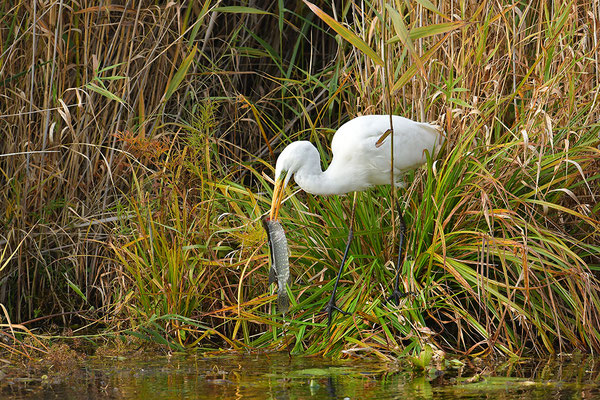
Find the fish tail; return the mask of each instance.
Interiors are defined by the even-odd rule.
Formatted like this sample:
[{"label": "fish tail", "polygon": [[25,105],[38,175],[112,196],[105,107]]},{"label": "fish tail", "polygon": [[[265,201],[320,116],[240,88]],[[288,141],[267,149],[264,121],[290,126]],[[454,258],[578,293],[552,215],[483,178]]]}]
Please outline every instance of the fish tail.
[{"label": "fish tail", "polygon": [[285,290],[278,292],[278,309],[281,313],[286,314],[289,308],[289,298],[286,290]]}]

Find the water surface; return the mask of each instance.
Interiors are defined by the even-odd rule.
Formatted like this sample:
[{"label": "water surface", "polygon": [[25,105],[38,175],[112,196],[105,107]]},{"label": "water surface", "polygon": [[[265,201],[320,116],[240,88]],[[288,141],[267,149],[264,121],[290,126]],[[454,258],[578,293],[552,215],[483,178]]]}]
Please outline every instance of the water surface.
[{"label": "water surface", "polygon": [[483,361],[460,363],[443,362],[426,372],[414,372],[405,362],[386,364],[366,360],[335,361],[270,353],[220,356],[162,356],[137,358],[117,357],[89,357],[67,372],[51,369],[42,375],[37,372],[25,377],[6,374],[3,379],[0,397],[10,399],[102,399],[277,399],[453,399],[577,399],[600,398],[600,370],[595,360],[588,358],[487,364]]}]

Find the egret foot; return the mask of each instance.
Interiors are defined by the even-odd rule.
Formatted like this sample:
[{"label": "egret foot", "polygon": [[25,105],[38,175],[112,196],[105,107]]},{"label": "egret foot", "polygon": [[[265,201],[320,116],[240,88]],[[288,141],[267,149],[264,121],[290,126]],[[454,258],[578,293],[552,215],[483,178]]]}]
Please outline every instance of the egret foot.
[{"label": "egret foot", "polygon": [[391,302],[396,303],[394,304],[399,305],[400,299],[402,299],[409,296],[413,296],[416,294],[413,292],[402,292],[398,289],[397,288],[392,291],[392,292],[390,296],[384,301],[384,304]]},{"label": "egret foot", "polygon": [[328,318],[327,326],[330,327],[332,321],[333,311],[337,311],[342,314],[347,315],[351,315],[351,313],[342,310],[336,305],[335,301],[332,297],[326,306],[325,305],[324,311],[327,312]]}]

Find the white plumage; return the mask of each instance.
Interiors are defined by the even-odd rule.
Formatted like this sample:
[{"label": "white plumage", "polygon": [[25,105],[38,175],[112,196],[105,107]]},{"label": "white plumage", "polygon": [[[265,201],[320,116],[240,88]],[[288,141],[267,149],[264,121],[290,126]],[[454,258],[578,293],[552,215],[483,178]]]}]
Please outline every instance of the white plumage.
[{"label": "white plumage", "polygon": [[[372,186],[390,183],[392,165],[391,154],[390,115],[369,115],[355,118],[342,125],[336,132],[331,143],[333,158],[328,168],[323,172],[318,151],[309,141],[297,141],[287,146],[279,156],[276,164],[275,185],[269,218],[272,222],[277,220],[285,188],[292,176],[300,187],[307,192],[319,195],[341,194],[365,190]],[[444,141],[444,136],[436,127],[427,123],[420,123],[398,116],[392,116],[394,184],[401,186],[403,174],[407,171],[418,167],[427,161],[426,151],[434,157]],[[350,227],[346,246],[330,299],[325,308],[328,315],[328,327],[331,323],[333,310],[348,314],[336,306],[335,297],[338,284],[344,268],[353,235],[354,202],[350,219]],[[401,213],[400,222],[398,256],[394,286],[389,298],[397,303],[407,294],[400,291],[399,283],[402,248],[405,228]]]},{"label": "white plumage", "polygon": [[[390,183],[391,154],[390,149],[392,140],[389,135],[381,142],[382,137],[390,128],[390,115],[368,115],[354,118],[341,126],[336,132],[331,143],[333,158],[328,168],[323,172],[318,151],[309,141],[299,141],[292,143],[285,148],[277,160],[275,176],[276,185],[274,190],[270,218],[277,219],[284,190],[292,176],[300,187],[307,192],[320,195],[342,194],[354,191],[362,191],[372,186]],[[394,177],[396,185],[401,185],[402,175],[409,170],[415,169],[426,162],[426,150],[433,156],[444,141],[444,137],[436,127],[427,123],[416,122],[400,116],[392,116],[394,143]],[[380,146],[375,145],[380,141]]]}]

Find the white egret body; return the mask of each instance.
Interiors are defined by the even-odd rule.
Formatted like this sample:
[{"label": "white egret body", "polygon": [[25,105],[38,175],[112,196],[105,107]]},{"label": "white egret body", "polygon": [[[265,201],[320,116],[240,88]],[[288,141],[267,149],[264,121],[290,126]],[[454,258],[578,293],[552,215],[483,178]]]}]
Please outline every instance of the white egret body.
[{"label": "white egret body", "polygon": [[[296,183],[307,192],[319,195],[343,194],[354,191],[362,191],[372,186],[390,183],[391,153],[391,137],[387,137],[377,145],[384,134],[390,130],[390,115],[368,115],[354,118],[341,126],[336,132],[331,143],[333,158],[328,169],[322,170],[318,150],[308,141],[293,142],[284,149],[277,160],[275,176],[276,184],[273,196],[270,218],[277,219],[283,193],[292,175]],[[401,187],[403,173],[416,168],[426,162],[426,150],[433,156],[445,139],[437,128],[427,123],[416,122],[400,116],[392,116],[394,143],[394,156],[393,163],[395,184]]]},{"label": "white egret body", "polygon": [[[402,186],[403,173],[418,167],[426,162],[426,152],[434,156],[442,144],[445,138],[436,127],[427,123],[420,123],[398,116],[392,116],[393,131],[393,167],[391,154],[390,115],[369,115],[355,118],[347,122],[336,131],[331,144],[333,158],[327,170],[322,171],[318,149],[308,141],[297,141],[287,146],[279,156],[276,165],[275,184],[269,220],[277,220],[285,188],[293,175],[297,184],[307,192],[318,195],[329,195],[360,191],[376,185],[390,184],[392,166],[395,185]],[[353,237],[353,223],[354,209],[353,205],[349,232],[345,250],[330,299],[325,309],[328,314],[328,327],[332,320],[332,312],[336,310],[348,314],[337,307],[335,301],[335,295]],[[397,301],[408,293],[400,292],[399,281],[402,245],[405,227],[400,213],[399,246],[395,282],[390,299]]]}]

